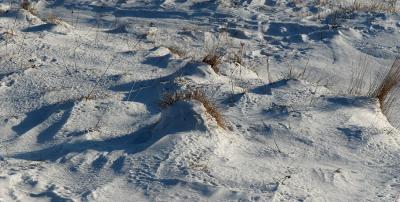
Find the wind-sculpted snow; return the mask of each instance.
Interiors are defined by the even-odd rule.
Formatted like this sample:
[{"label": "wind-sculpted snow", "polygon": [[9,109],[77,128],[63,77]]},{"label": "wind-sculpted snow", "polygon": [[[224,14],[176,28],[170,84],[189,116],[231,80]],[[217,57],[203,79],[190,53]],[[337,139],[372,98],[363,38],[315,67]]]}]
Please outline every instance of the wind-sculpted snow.
[{"label": "wind-sculpted snow", "polygon": [[[355,11],[338,15],[332,6],[312,1],[238,0],[205,1],[187,0],[144,1],[130,0],[108,1],[61,0],[48,1],[39,0],[32,3],[32,9],[21,9],[19,1],[5,1],[0,4],[0,201],[398,201],[400,192],[400,134],[398,130],[398,104],[394,105],[391,115],[387,117],[382,113],[378,100],[366,96],[372,81],[389,67],[395,56],[399,54],[400,18],[398,13]],[[203,99],[189,99],[183,96],[165,106],[160,106],[162,99],[176,92],[202,92]],[[360,68],[366,68],[366,76],[357,94],[348,92],[350,82]],[[202,61],[206,55],[216,56],[218,70]],[[222,117],[214,117],[217,111]]]}]

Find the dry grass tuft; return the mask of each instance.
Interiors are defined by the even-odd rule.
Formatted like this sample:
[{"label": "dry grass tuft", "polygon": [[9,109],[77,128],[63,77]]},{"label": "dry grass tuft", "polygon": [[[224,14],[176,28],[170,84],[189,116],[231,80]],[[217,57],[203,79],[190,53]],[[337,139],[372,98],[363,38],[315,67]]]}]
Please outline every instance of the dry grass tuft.
[{"label": "dry grass tuft", "polygon": [[34,7],[30,1],[26,0],[24,0],[20,5],[21,8],[29,12],[33,15],[37,15],[38,13],[36,9],[35,7],[34,9]]},{"label": "dry grass tuft", "polygon": [[338,9],[347,12],[353,12],[357,11],[368,12],[380,12],[393,13],[397,12],[396,6],[397,2],[397,0],[387,0],[371,1],[366,3],[355,0],[352,4],[348,5],[340,5]]},{"label": "dry grass tuft", "polygon": [[222,62],[222,57],[226,54],[227,48],[226,46],[228,41],[228,35],[225,31],[221,31],[218,36],[218,37],[213,36],[215,35],[206,35],[205,43],[204,45],[205,53],[206,53],[204,57],[202,58],[202,62],[209,64],[214,71],[215,73],[219,74],[220,72],[219,66]]},{"label": "dry grass tuft", "polygon": [[372,93],[371,95],[379,100],[380,105],[382,110],[385,114],[389,113],[390,110],[394,102],[397,100],[399,91],[397,87],[400,83],[400,57],[397,57],[392,65],[390,69],[383,78]]},{"label": "dry grass tuft", "polygon": [[11,30],[7,30],[0,34],[6,38],[12,38],[12,37],[17,35],[14,30],[10,29]]},{"label": "dry grass tuft", "polygon": [[31,7],[31,3],[28,1],[23,1],[22,3],[21,1],[20,7],[25,10],[29,10]]},{"label": "dry grass tuft", "polygon": [[358,95],[365,95],[365,91],[367,87],[368,88],[368,92],[370,92],[374,90],[373,85],[374,82],[370,81],[371,82],[367,83],[366,78],[367,76],[371,76],[371,71],[369,62],[368,57],[361,58],[361,56],[357,66],[356,67],[353,63],[352,66],[352,72],[351,79],[350,81],[348,91],[347,89],[348,94],[357,96]]},{"label": "dry grass tuft", "polygon": [[187,56],[187,52],[177,46],[167,46],[167,47],[170,51],[171,53],[180,57],[183,58]]},{"label": "dry grass tuft", "polygon": [[215,73],[219,74],[220,70],[219,71],[219,66],[221,63],[221,55],[215,52],[211,52],[205,56],[202,61],[203,62],[210,65],[212,69],[213,69]]},{"label": "dry grass tuft", "polygon": [[59,25],[63,24],[64,22],[64,21],[60,19],[60,18],[53,14],[50,14],[44,21],[50,24]]},{"label": "dry grass tuft", "polygon": [[328,6],[331,10],[328,15],[324,14],[319,15],[318,18],[321,19],[326,18],[333,28],[340,27],[342,22],[346,19],[351,17],[355,12],[370,12],[393,13],[398,13],[399,11],[397,4],[397,0],[373,0],[367,1],[353,0],[353,3],[350,4],[346,3],[334,3],[331,1],[323,1],[321,0],[319,4],[321,6]]},{"label": "dry grass tuft", "polygon": [[341,3],[337,1],[321,0],[315,0],[315,4],[319,6],[328,6],[334,10],[340,12],[352,12],[356,11],[371,12],[379,12],[394,13],[398,12],[398,9],[396,8],[398,0],[371,0],[367,1],[353,0],[352,3],[341,2]]},{"label": "dry grass tuft", "polygon": [[312,72],[308,71],[308,67],[309,61],[308,59],[305,65],[301,71],[296,71],[293,66],[292,66],[288,64],[290,67],[288,71],[283,75],[283,79],[288,80],[292,79],[295,80],[307,80],[308,76],[309,78],[311,73]]},{"label": "dry grass tuft", "polygon": [[233,58],[232,59],[233,63],[237,64],[244,65],[244,59],[243,61],[244,56],[245,48],[244,50],[245,45],[244,43],[240,43],[240,49],[238,50],[239,51],[233,54]]},{"label": "dry grass tuft", "polygon": [[385,1],[373,2],[369,4],[362,3],[355,1],[354,2],[349,8],[350,10],[355,11],[374,12],[382,12],[395,13],[396,11],[396,5],[395,1],[391,0],[393,1]]},{"label": "dry grass tuft", "polygon": [[327,0],[315,0],[314,3],[319,6],[325,6],[329,5],[329,1]]},{"label": "dry grass tuft", "polygon": [[366,96],[378,99],[382,112],[389,118],[394,105],[398,103],[399,99],[400,91],[400,57],[397,57],[391,67],[388,71],[383,73],[377,73],[376,77],[373,75],[368,62],[365,57],[363,61],[360,60],[359,66],[354,68],[347,93],[351,95],[360,96]]},{"label": "dry grass tuft", "polygon": [[181,92],[169,93],[164,94],[159,104],[161,108],[166,108],[181,100],[196,100],[202,103],[208,114],[212,116],[220,127],[224,129],[226,129],[225,121],[224,121],[223,117],[214,103],[213,103],[208,99],[203,91],[197,89],[195,90],[189,90]]}]

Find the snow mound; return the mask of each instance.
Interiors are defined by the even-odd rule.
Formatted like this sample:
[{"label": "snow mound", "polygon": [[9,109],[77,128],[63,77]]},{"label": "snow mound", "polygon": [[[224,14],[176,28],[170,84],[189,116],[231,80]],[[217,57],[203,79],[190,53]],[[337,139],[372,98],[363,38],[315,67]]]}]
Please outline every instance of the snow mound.
[{"label": "snow mound", "polygon": [[161,117],[159,123],[155,126],[154,131],[155,134],[171,134],[179,132],[184,131],[198,130],[203,131],[207,129],[206,119],[204,116],[205,111],[203,106],[202,108],[202,104],[197,101],[178,101],[161,113]]}]

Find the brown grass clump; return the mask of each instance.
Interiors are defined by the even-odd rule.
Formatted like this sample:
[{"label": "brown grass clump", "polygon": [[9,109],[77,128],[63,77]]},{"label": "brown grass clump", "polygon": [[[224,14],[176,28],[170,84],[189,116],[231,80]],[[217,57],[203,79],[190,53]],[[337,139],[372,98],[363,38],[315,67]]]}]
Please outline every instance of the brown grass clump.
[{"label": "brown grass clump", "polygon": [[46,18],[48,19],[45,19],[46,22],[52,24],[56,25],[60,25],[64,23],[63,20],[60,19],[60,18],[53,14],[51,14]]},{"label": "brown grass clump", "polygon": [[373,0],[367,1],[353,0],[353,3],[349,4],[343,3],[338,4],[330,2],[326,3],[328,1],[321,1],[324,3],[320,3],[324,6],[329,6],[331,12],[327,16],[324,14],[319,15],[318,18],[322,19],[323,18],[327,18],[331,25],[333,29],[340,27],[342,22],[353,14],[358,11],[361,12],[372,12],[393,13],[397,13],[400,11],[397,7],[397,0]]},{"label": "brown grass clump", "polygon": [[213,117],[217,123],[221,128],[226,129],[225,121],[224,121],[223,117],[214,103],[213,103],[208,99],[203,91],[197,89],[195,90],[189,90],[180,92],[170,93],[165,93],[160,102],[161,109],[162,108],[166,108],[181,100],[196,100],[203,104],[204,108],[205,108],[207,113]]},{"label": "brown grass clump", "polygon": [[354,66],[354,64],[352,64],[353,69],[352,70],[351,78],[348,90],[348,94],[353,95],[365,95],[365,88],[368,88],[368,92],[374,91],[373,86],[373,82],[366,83],[367,76],[371,76],[371,74],[370,65],[367,57],[361,58],[361,56],[359,61],[358,66]]},{"label": "brown grass clump", "polygon": [[29,10],[30,7],[31,9],[31,3],[28,1],[23,1],[22,3],[21,1],[20,7],[25,10]]},{"label": "brown grass clump", "polygon": [[185,57],[187,56],[187,52],[183,50],[176,46],[168,46],[167,48],[169,49],[171,53],[180,57]]},{"label": "brown grass clump", "polygon": [[372,96],[378,99],[381,106],[382,111],[386,114],[389,112],[392,105],[395,101],[397,99],[398,95],[395,94],[399,92],[396,89],[400,83],[400,57],[397,57],[392,65],[390,69],[383,78],[372,93]]},{"label": "brown grass clump", "polygon": [[10,38],[17,35],[14,30],[8,30],[4,31],[1,35],[5,36],[6,38]]},{"label": "brown grass clump", "polygon": [[350,5],[346,5],[348,6],[340,5],[338,10],[342,10],[346,12],[362,11],[365,12],[382,12],[393,13],[397,12],[396,5],[397,0],[386,0],[372,1],[368,3],[360,2],[356,0]]},{"label": "brown grass clump", "polygon": [[218,53],[214,52],[211,52],[204,57],[202,61],[203,62],[210,65],[212,69],[213,69],[215,73],[219,74],[220,70],[219,69],[219,64],[221,64],[221,57]]},{"label": "brown grass clump", "polygon": [[29,12],[33,15],[37,15],[37,11],[36,8],[33,7],[32,3],[27,0],[24,0],[20,5],[21,8]]},{"label": "brown grass clump", "polygon": [[329,5],[329,1],[327,0],[316,0],[315,3],[316,5],[321,6],[325,6]]},{"label": "brown grass clump", "polygon": [[374,12],[384,12],[393,13],[397,12],[396,8],[396,4],[397,0],[384,0],[380,1],[376,1],[369,4],[362,3],[355,1],[354,2],[351,7],[350,9],[357,11]]},{"label": "brown grass clump", "polygon": [[228,37],[227,33],[225,31],[221,31],[218,36],[219,37],[209,36],[206,40],[204,46],[206,54],[203,58],[202,61],[203,62],[210,65],[212,69],[213,69],[215,73],[219,74],[220,71],[219,66],[222,62],[222,59],[225,54],[227,50],[226,44],[227,46]]}]

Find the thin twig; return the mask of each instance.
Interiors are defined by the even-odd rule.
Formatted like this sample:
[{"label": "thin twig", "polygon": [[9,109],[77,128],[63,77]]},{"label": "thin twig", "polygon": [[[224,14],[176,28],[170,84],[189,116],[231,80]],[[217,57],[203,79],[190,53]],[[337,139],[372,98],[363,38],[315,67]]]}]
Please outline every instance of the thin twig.
[{"label": "thin twig", "polygon": [[113,60],[115,59],[115,55],[111,58],[110,62],[103,73],[93,87],[86,97],[86,99],[90,99],[91,95],[94,91],[95,89],[103,78],[104,76],[105,75],[112,64]]}]

